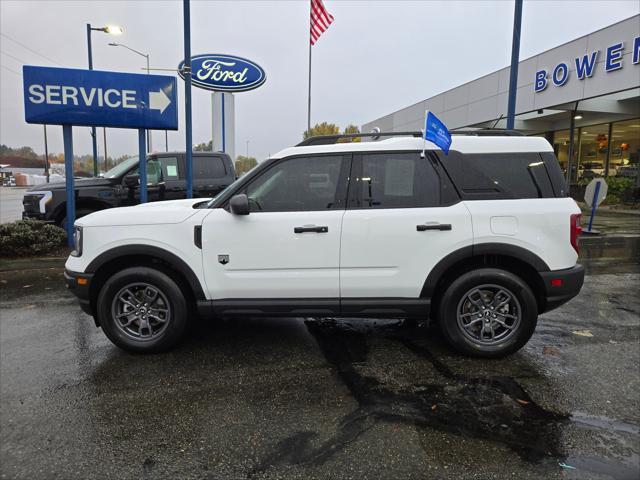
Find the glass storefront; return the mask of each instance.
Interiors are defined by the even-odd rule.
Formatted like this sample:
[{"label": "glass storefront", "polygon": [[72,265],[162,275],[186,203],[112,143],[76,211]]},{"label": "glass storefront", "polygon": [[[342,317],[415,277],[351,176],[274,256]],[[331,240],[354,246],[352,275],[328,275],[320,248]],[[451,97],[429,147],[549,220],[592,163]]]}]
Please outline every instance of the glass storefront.
[{"label": "glass storefront", "polygon": [[612,123],[612,128],[611,151],[609,169],[609,176],[614,175],[624,177],[637,177],[640,164],[640,119]]},{"label": "glass storefront", "polygon": [[577,180],[588,179],[605,175],[605,169],[609,148],[609,124],[602,124],[580,128],[578,137],[579,141],[578,146]]},{"label": "glass storefront", "polygon": [[[611,176],[637,177],[640,160],[640,118],[631,120],[587,126],[575,129],[574,136],[574,156],[572,178],[572,183],[584,181],[601,176]],[[553,147],[564,174],[566,175],[570,145],[569,139],[570,133],[568,129],[553,132]]]}]

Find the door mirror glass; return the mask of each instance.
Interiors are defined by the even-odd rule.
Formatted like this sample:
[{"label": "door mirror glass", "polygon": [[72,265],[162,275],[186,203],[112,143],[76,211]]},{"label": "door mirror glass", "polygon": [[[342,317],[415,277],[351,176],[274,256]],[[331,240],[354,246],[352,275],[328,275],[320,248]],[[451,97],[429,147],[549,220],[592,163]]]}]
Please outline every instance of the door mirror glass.
[{"label": "door mirror glass", "polygon": [[138,186],[139,186],[139,181],[140,177],[139,174],[135,173],[134,174],[130,174],[125,176],[124,179],[124,185],[129,188],[134,188]]},{"label": "door mirror glass", "polygon": [[250,212],[249,200],[246,194],[239,194],[232,197],[229,202],[230,210],[233,214],[238,215],[248,215]]}]

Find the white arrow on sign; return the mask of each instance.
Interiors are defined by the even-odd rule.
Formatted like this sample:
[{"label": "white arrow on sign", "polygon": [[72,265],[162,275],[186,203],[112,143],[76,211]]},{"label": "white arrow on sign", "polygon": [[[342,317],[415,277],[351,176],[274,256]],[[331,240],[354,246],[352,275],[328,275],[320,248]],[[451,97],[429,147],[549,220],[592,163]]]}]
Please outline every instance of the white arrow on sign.
[{"label": "white arrow on sign", "polygon": [[167,96],[162,89],[157,92],[149,92],[149,108],[152,109],[160,110],[161,115],[170,104],[171,102]]}]

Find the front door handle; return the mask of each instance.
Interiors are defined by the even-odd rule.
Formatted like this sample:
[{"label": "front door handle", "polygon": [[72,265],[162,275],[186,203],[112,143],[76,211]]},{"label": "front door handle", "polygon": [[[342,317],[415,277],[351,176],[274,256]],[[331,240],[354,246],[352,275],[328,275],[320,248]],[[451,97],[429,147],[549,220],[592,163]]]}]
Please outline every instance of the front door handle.
[{"label": "front door handle", "polygon": [[420,232],[430,230],[448,231],[452,230],[452,225],[450,224],[425,224],[421,225],[417,225],[416,228],[418,232]]},{"label": "front door handle", "polygon": [[305,226],[301,227],[295,227],[294,229],[294,233],[306,233],[310,232],[319,233],[327,233],[328,231],[328,226]]}]

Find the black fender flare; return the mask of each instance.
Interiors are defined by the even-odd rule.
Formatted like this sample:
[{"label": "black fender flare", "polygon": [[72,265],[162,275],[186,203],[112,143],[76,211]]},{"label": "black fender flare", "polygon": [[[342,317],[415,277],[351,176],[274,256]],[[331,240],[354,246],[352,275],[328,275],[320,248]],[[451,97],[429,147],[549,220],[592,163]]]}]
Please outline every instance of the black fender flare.
[{"label": "black fender flare", "polygon": [[537,255],[525,248],[509,244],[501,243],[480,243],[463,247],[451,253],[439,261],[432,269],[429,273],[423,285],[420,295],[421,298],[431,298],[439,281],[446,272],[457,263],[464,260],[487,255],[498,255],[513,258],[527,264],[538,272],[548,272],[550,269],[546,262]]},{"label": "black fender flare", "polygon": [[164,249],[155,246],[139,244],[133,244],[116,247],[104,252],[90,262],[85,271],[87,273],[96,273],[102,266],[111,261],[121,257],[138,255],[155,257],[166,262],[181,274],[187,281],[191,289],[196,300],[205,300],[205,296],[200,281],[189,265],[183,260],[174,254]]}]

